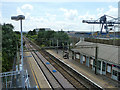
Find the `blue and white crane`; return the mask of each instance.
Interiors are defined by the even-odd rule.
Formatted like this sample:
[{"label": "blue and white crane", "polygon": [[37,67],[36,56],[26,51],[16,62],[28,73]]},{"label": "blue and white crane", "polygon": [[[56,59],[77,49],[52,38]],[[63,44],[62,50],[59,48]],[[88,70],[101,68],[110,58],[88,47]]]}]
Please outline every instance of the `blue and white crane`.
[{"label": "blue and white crane", "polygon": [[[120,21],[118,21],[118,18],[115,18],[111,16],[107,15],[104,15],[99,18],[100,19],[94,20],[83,20],[82,23],[94,24],[98,24],[103,25],[101,27],[100,34],[104,33],[102,32],[103,28],[103,26],[106,31],[107,34],[109,32],[108,27],[112,27],[116,24],[120,24]],[[107,20],[107,17],[112,18],[112,20]],[[112,30],[112,28],[109,29]]]}]

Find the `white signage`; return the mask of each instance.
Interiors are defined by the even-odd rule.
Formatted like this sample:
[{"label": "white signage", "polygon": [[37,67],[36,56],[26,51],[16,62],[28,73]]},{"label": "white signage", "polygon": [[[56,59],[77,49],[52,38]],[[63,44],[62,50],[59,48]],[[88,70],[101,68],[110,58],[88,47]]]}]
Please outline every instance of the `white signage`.
[{"label": "white signage", "polygon": [[107,72],[111,73],[111,66],[108,65],[107,68]]},{"label": "white signage", "polygon": [[83,55],[83,63],[85,61],[85,57]]},{"label": "white signage", "polygon": [[80,55],[78,53],[77,55],[76,53],[76,57],[78,60]]},{"label": "white signage", "polygon": [[90,64],[93,65],[93,60],[92,58]]}]

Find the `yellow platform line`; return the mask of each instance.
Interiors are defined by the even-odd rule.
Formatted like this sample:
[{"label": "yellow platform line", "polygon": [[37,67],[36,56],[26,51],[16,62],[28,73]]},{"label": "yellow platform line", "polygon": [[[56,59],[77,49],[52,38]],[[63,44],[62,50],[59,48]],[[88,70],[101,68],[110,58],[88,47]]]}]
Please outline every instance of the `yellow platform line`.
[{"label": "yellow platform line", "polygon": [[34,71],[33,71],[31,63],[29,61],[30,68],[32,72],[34,79],[38,89],[40,90],[40,88],[38,84],[37,79],[35,77],[36,72]]}]

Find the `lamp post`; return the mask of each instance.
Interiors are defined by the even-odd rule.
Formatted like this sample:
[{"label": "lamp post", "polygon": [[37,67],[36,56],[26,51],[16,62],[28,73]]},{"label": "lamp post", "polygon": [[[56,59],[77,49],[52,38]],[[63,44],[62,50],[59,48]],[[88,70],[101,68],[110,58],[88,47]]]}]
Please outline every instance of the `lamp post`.
[{"label": "lamp post", "polygon": [[17,16],[13,16],[12,15],[11,20],[16,20],[16,21],[20,20],[20,24],[21,32],[21,54],[22,52],[21,59],[22,69],[21,73],[22,71],[22,77],[21,78],[22,84],[22,88],[25,88],[24,75],[23,60],[23,42],[22,29],[22,20],[26,19],[25,18],[25,16],[23,15],[19,15]]}]

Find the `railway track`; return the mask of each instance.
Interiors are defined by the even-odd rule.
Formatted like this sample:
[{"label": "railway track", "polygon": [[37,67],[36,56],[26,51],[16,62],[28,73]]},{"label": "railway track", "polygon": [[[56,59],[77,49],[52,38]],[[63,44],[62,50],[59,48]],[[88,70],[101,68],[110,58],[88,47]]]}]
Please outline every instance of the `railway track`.
[{"label": "railway track", "polygon": [[87,90],[88,88],[82,83],[77,79],[79,78],[77,78],[73,75],[72,74],[69,70],[68,72],[68,69],[64,68],[64,66],[59,63],[54,59],[45,51],[41,50],[40,52],[46,59],[47,60],[61,73],[74,87],[74,88],[78,89],[83,88]]},{"label": "railway track", "polygon": [[[59,60],[57,60],[59,59],[55,57],[46,51],[47,50],[42,49],[42,50],[39,51],[41,52],[43,56],[45,56],[48,61],[48,57],[49,59],[49,63],[50,61],[52,65],[57,68],[62,74],[63,73],[64,76],[64,72],[61,72],[63,70],[59,70],[61,68],[57,67],[60,66],[65,72],[66,70],[65,74],[67,72],[70,76],[74,78],[75,79],[71,79],[70,82],[74,82],[73,83],[75,82],[71,80],[75,80],[76,83],[80,83],[82,85],[84,85],[82,86],[86,89],[90,89],[94,90],[98,89],[96,90],[102,90],[104,89],[95,83],[90,81],[81,75],[80,74],[80,73],[76,71],[76,70],[72,68],[68,65],[66,65],[63,61]],[[77,84],[73,84],[76,86],[77,88]],[[57,64],[54,64],[55,63]]]},{"label": "railway track", "polygon": [[[87,81],[77,73],[69,68],[65,65],[62,63],[57,59],[53,56],[51,55],[47,52],[45,50],[39,49],[40,48],[36,46],[37,45],[31,44],[34,45],[34,47],[38,50],[40,51],[38,52],[34,52],[34,53],[39,59],[40,61],[42,56],[43,59],[43,57],[53,66],[54,66],[55,69],[60,72],[65,79],[76,89],[83,89],[87,90],[88,89],[93,89],[91,90],[95,89],[93,90],[99,89],[97,90],[102,90],[102,89],[96,86],[88,81]],[[31,47],[32,49],[34,48],[32,47]]]},{"label": "railway track", "polygon": [[[40,69],[44,75],[49,84],[51,88],[51,89],[55,90],[53,89],[61,89],[65,90],[67,88],[73,88],[74,90],[74,87],[64,78],[62,76],[59,72],[56,73],[52,72],[53,67],[46,65],[46,60],[45,62],[41,60],[35,52],[31,52],[31,53],[35,60]],[[29,45],[29,46],[31,49],[33,48]],[[58,76],[60,77],[57,77]],[[60,78],[61,77],[63,78]]]}]

